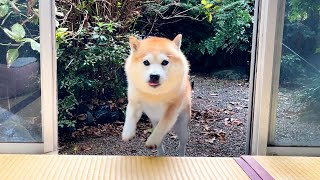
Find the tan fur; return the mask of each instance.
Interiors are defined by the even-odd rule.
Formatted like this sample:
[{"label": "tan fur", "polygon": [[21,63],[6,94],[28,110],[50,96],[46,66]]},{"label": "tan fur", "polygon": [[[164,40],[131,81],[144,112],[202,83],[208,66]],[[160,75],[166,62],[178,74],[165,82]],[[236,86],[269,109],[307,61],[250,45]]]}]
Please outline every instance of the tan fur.
[{"label": "tan fur", "polygon": [[[128,82],[128,101],[129,101],[126,114],[126,119],[122,136],[122,140],[127,141],[134,137],[137,120],[138,121],[140,119],[141,113],[145,111],[144,107],[163,107],[164,111],[163,114],[159,114],[159,121],[154,120],[153,124],[155,125],[154,130],[146,142],[146,147],[153,148],[159,147],[164,137],[173,127],[176,124],[178,117],[185,117],[190,119],[191,113],[191,88],[189,80],[189,65],[187,60],[180,49],[181,43],[181,35],[178,35],[173,41],[165,38],[151,37],[143,40],[139,40],[133,37],[130,37],[129,42],[130,42],[131,52],[125,64],[125,69]],[[147,68],[143,63],[145,57],[153,57],[149,59],[151,64],[161,64],[163,59],[156,58],[162,56],[168,57],[169,65],[163,68],[165,73],[166,79],[162,82],[160,86],[155,88],[148,85],[144,78]],[[177,131],[190,131],[187,129],[177,129]]]}]

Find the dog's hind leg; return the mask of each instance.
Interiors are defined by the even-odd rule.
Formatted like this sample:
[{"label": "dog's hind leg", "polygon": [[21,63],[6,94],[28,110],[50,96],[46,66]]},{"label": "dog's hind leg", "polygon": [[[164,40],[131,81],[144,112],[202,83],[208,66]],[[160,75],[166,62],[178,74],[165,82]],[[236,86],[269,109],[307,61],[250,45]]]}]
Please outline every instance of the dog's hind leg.
[{"label": "dog's hind leg", "polygon": [[157,147],[157,155],[160,156],[164,156],[165,154],[163,143],[163,141],[159,147]]},{"label": "dog's hind leg", "polygon": [[179,140],[178,155],[181,156],[185,156],[186,146],[187,143],[189,139],[190,133],[189,125],[190,119],[191,118],[189,113],[183,112],[178,116],[178,117],[177,121],[173,128],[173,129],[177,135]]},{"label": "dog's hind leg", "polygon": [[[157,148],[157,155],[160,156],[164,156],[165,154],[163,142],[161,142],[161,143]],[[157,126],[158,122],[159,121],[154,120],[150,120],[152,124],[153,128],[153,129]]]}]

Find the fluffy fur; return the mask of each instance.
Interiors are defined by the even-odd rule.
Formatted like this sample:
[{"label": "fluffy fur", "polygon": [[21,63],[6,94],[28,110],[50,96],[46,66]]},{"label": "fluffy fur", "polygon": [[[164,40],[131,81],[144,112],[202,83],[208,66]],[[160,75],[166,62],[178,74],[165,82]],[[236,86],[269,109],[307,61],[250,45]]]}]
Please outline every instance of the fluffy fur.
[{"label": "fluffy fur", "polygon": [[130,54],[125,64],[125,70],[128,82],[128,105],[126,111],[126,118],[122,134],[122,140],[127,141],[134,137],[136,132],[136,125],[143,112],[148,116],[152,123],[154,129],[146,142],[145,146],[152,149],[157,147],[159,156],[164,154],[162,142],[166,134],[172,129],[176,132],[179,139],[179,155],[184,157],[186,144],[189,138],[189,125],[191,114],[191,88],[189,80],[189,64],[186,58],[180,49],[182,37],[179,33],[173,40],[157,37],[151,37],[143,40],[139,40],[134,37],[130,37],[129,42],[131,50]]}]

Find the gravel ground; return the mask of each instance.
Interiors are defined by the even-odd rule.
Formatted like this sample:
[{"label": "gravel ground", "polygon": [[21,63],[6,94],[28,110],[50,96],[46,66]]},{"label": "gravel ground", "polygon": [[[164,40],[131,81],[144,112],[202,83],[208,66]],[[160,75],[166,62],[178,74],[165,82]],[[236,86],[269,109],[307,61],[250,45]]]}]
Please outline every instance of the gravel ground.
[{"label": "gravel ground", "polygon": [[297,89],[293,90],[281,88],[279,92],[279,103],[277,109],[277,118],[275,124],[275,138],[272,143],[273,145],[288,146],[320,146],[320,119],[319,114],[315,114],[314,112],[305,112],[302,107],[304,106],[299,99],[299,95],[302,94],[302,89]]},{"label": "gravel ground", "polygon": [[[191,77],[195,82],[192,107],[193,111],[190,130],[191,132],[186,152],[186,156],[239,156],[245,153],[246,127],[247,121],[249,84],[244,80],[235,80],[229,81],[223,80],[219,80],[207,75],[198,75],[196,74]],[[136,137],[129,142],[123,142],[120,137],[123,125],[123,121],[110,124],[100,125],[96,127],[85,127],[79,130],[71,136],[67,136],[60,134],[59,142],[60,150],[60,154],[81,154],[104,155],[111,155],[152,156],[156,155],[156,151],[147,150],[144,146],[145,141],[150,134],[150,123],[139,122],[138,125]],[[178,141],[173,131],[166,138],[164,142],[165,146],[166,155],[171,156],[177,156],[177,151]]]}]

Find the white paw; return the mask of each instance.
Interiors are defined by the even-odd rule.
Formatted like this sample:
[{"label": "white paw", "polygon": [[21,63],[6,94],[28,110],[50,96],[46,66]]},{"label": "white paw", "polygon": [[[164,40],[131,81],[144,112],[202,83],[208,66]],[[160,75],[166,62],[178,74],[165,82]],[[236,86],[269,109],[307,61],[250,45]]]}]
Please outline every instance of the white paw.
[{"label": "white paw", "polygon": [[126,142],[127,142],[132,139],[135,135],[135,133],[130,133],[122,132],[122,140]]},{"label": "white paw", "polygon": [[159,141],[151,135],[147,140],[145,144],[145,148],[146,147],[150,149],[155,149],[160,146],[161,142],[162,141]]},{"label": "white paw", "polygon": [[129,127],[125,125],[122,132],[122,140],[126,142],[130,140],[134,137],[136,132],[136,128],[134,128],[129,126]]}]

